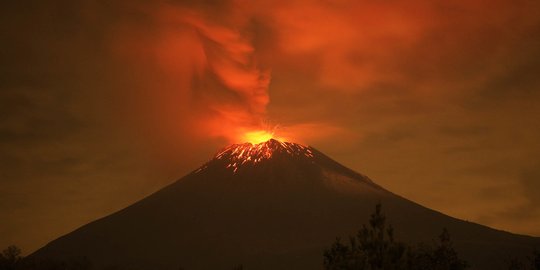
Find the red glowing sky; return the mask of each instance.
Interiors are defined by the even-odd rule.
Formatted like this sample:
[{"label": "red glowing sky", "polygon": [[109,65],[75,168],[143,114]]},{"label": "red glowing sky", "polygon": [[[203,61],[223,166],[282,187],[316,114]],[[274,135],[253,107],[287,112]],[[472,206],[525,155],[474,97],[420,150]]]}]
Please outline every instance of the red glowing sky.
[{"label": "red glowing sky", "polygon": [[5,4],[0,13],[0,51],[6,62],[0,69],[0,147],[0,221],[0,247],[14,242],[29,251],[83,224],[128,205],[198,167],[225,145],[251,140],[267,132],[280,139],[311,145],[392,191],[434,209],[459,217],[510,231],[540,235],[540,169],[540,91],[540,2],[532,0],[504,1],[402,1],[297,0],[279,1],[115,1],[111,3],[60,0],[52,4],[41,1]]}]

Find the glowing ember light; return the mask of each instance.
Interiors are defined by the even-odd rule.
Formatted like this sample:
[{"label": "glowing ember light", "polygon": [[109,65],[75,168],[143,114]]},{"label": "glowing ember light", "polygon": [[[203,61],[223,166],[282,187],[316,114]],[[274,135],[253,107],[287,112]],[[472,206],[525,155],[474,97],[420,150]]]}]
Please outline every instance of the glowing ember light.
[{"label": "glowing ember light", "polygon": [[299,156],[310,159],[314,157],[312,149],[309,147],[294,143],[280,141],[273,139],[269,139],[257,144],[249,143],[232,145],[226,148],[215,156],[216,159],[221,160],[225,160],[227,165],[225,167],[232,170],[235,174],[241,166],[249,165],[254,165],[263,161],[271,159],[274,154],[278,153],[293,156]]},{"label": "glowing ember light", "polygon": [[272,139],[274,134],[267,131],[261,130],[257,131],[248,132],[243,136],[243,140],[252,144],[257,144],[268,141],[268,140]]}]

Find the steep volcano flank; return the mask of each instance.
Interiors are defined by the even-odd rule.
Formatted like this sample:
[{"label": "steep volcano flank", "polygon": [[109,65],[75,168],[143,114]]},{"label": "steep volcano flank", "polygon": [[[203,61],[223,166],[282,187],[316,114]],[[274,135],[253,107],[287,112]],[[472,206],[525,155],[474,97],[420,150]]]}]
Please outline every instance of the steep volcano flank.
[{"label": "steep volcano flank", "polygon": [[386,191],[364,176],[346,168],[313,148],[293,143],[271,140],[260,144],[239,144],[228,147],[217,153],[214,158],[195,171],[148,197],[120,211],[86,225],[48,244],[33,255],[39,257],[65,258],[86,256],[98,266],[116,265],[127,266],[131,269],[176,269],[180,266],[187,270],[208,269],[229,269],[241,263],[248,269],[322,269],[322,253],[325,247],[329,247],[337,236],[344,237],[355,234],[362,224],[367,222],[375,204],[380,202],[399,239],[416,243],[421,241],[429,243],[440,233],[443,227],[448,227],[459,254],[479,269],[504,269],[504,260],[510,256],[530,253],[533,245],[540,244],[538,239],[494,230],[480,225],[455,219],[426,208]]},{"label": "steep volcano flank", "polygon": [[242,175],[256,171],[263,171],[263,173],[282,172],[287,173],[287,169],[294,171],[297,170],[317,174],[317,178],[324,177],[325,174],[337,173],[365,183],[377,188],[381,188],[367,177],[351,170],[336,162],[327,156],[312,147],[290,142],[282,142],[271,138],[269,141],[257,144],[246,143],[242,144],[234,144],[218,152],[211,161],[200,168],[196,171],[197,173],[208,168],[210,166],[219,169],[226,168],[234,174]]}]

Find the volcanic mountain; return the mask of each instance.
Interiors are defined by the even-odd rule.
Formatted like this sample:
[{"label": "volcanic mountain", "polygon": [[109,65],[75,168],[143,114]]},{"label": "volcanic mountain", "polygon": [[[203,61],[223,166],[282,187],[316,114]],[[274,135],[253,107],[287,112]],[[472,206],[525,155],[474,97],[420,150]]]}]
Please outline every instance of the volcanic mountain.
[{"label": "volcanic mountain", "polygon": [[237,144],[226,148],[201,167],[170,185],[122,210],[88,224],[48,244],[34,253],[32,257],[63,259],[85,256],[97,266],[121,266],[127,269],[153,269],[231,269],[240,263],[247,269],[322,269],[323,250],[331,245],[337,236],[354,235],[361,226],[366,223],[376,204],[381,203],[389,221],[395,228],[397,238],[405,241],[431,243],[444,227],[448,229],[459,255],[470,263],[473,269],[502,269],[509,257],[530,254],[535,246],[540,246],[540,238],[513,234],[451,217],[429,209],[389,192],[366,177],[343,166],[313,148],[293,143],[271,140],[258,144]]}]

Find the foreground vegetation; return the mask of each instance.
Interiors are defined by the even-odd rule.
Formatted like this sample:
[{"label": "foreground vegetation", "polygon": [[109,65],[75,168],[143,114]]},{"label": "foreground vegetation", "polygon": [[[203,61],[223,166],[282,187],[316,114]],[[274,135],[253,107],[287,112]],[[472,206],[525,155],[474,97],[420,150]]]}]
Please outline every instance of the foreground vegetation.
[{"label": "foreground vegetation", "polygon": [[[397,241],[394,237],[393,227],[386,224],[386,218],[382,212],[381,205],[377,205],[374,212],[371,216],[368,225],[364,225],[355,236],[349,238],[348,242],[344,243],[338,238],[329,248],[324,251],[323,262],[324,270],[463,270],[469,268],[469,264],[460,258],[452,245],[449,232],[444,228],[440,235],[438,243],[434,246],[422,244],[412,245]],[[77,258],[65,261],[38,259],[21,256],[21,250],[15,246],[9,246],[0,253],[0,270],[97,270],[87,258]],[[531,257],[525,262],[513,259],[508,262],[507,270],[540,270],[540,252],[535,251]],[[106,267],[99,270],[126,270],[119,267]],[[231,269],[236,270],[241,270],[245,268],[241,265]]]},{"label": "foreground vegetation", "polygon": [[337,239],[330,249],[326,250],[324,254],[324,266],[326,270],[395,270],[422,270],[426,269],[441,270],[462,270],[468,268],[468,263],[459,258],[457,253],[453,248],[448,231],[445,228],[439,237],[439,244],[435,247],[424,245],[412,246],[395,240],[393,228],[386,225],[386,219],[382,212],[380,203],[372,214],[369,222],[369,226],[364,225],[354,237],[350,237],[348,244],[343,244],[340,239]]},{"label": "foreground vegetation", "polygon": [[[348,243],[344,244],[338,238],[334,244],[324,252],[324,269],[329,270],[461,270],[469,268],[469,264],[460,258],[454,249],[448,231],[444,228],[439,237],[439,242],[434,246],[422,244],[412,245],[397,241],[394,237],[394,231],[392,226],[387,226],[380,203],[370,217],[369,225],[364,225],[358,232],[356,236],[350,237]],[[535,251],[532,256],[525,262],[515,259],[509,260],[507,270],[540,270],[540,252]]]}]

